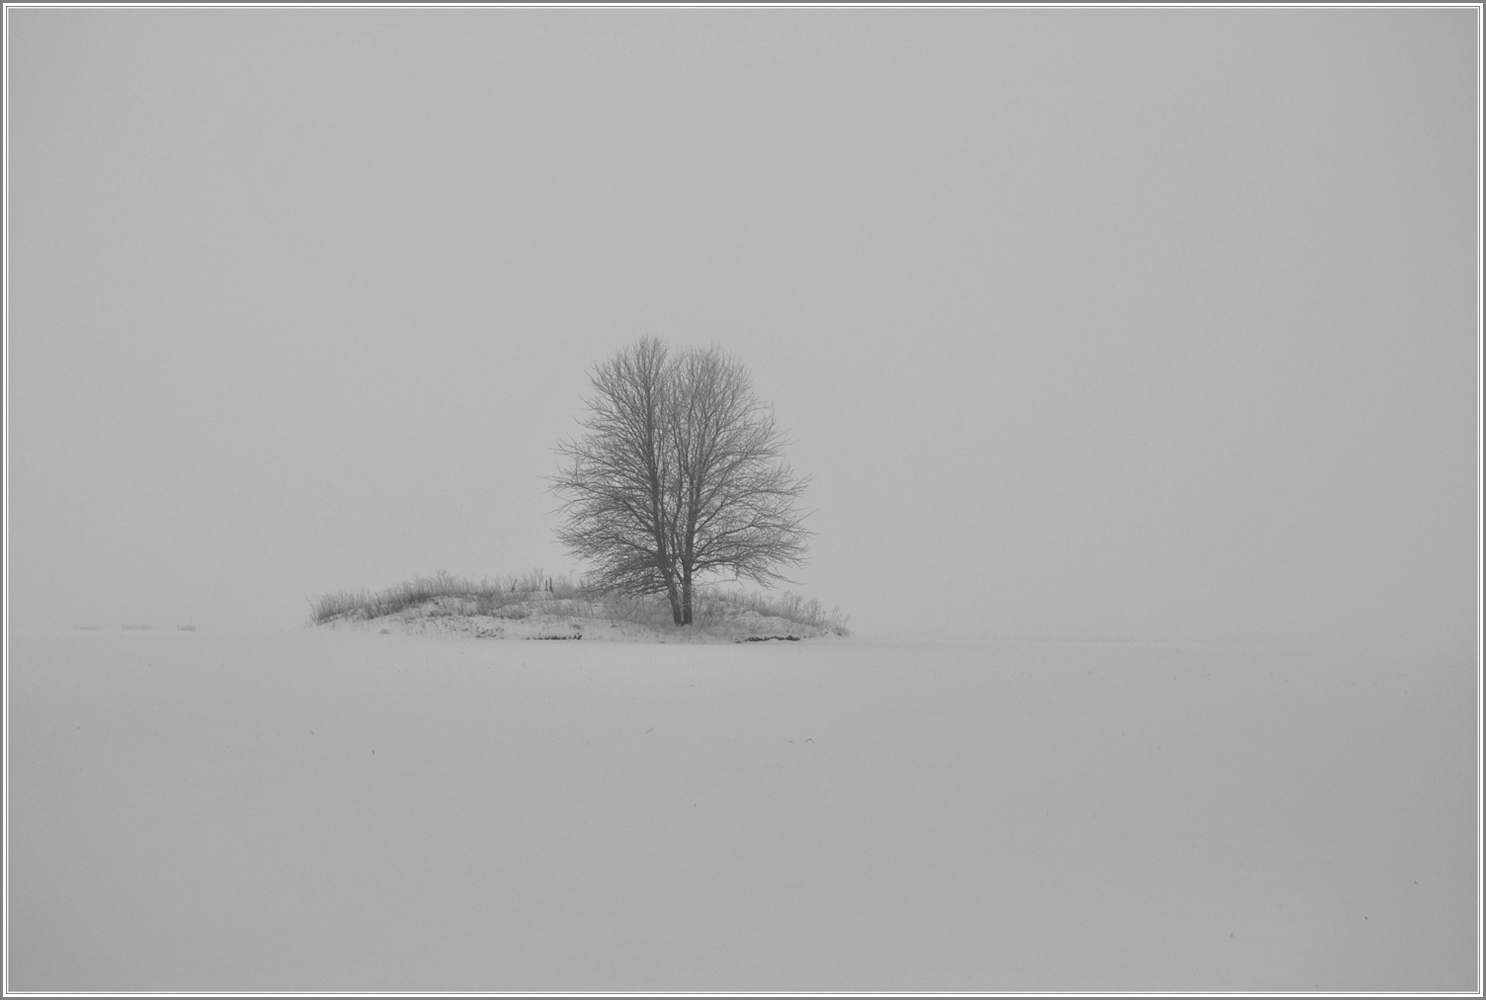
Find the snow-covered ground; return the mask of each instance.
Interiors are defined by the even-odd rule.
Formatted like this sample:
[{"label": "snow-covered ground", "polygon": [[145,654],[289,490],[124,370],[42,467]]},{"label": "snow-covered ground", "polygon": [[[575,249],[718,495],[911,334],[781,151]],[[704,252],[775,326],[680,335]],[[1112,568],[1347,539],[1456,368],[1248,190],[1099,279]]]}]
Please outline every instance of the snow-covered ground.
[{"label": "snow-covered ground", "polygon": [[12,634],[9,671],[9,989],[14,990],[824,991],[1203,990],[1468,991],[1478,989],[1474,658],[1370,654],[1297,647],[820,640],[742,644],[522,642],[308,629],[287,634],[131,633]]},{"label": "snow-covered ground", "polygon": [[806,623],[722,602],[699,602],[698,626],[677,630],[668,614],[661,621],[651,608],[634,607],[628,616],[610,610],[600,602],[532,595],[532,599],[512,603],[483,614],[474,598],[440,597],[397,612],[366,619],[350,613],[324,621],[319,627],[386,634],[458,636],[511,640],[585,640],[658,643],[718,643],[780,640],[792,641],[836,635],[827,625]]}]

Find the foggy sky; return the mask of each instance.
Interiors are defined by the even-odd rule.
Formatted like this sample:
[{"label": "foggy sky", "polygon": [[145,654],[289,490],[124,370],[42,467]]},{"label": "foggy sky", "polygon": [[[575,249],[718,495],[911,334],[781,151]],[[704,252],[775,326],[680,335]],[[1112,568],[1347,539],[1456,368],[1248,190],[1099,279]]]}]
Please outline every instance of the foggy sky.
[{"label": "foggy sky", "polygon": [[589,367],[642,335],[724,347],[742,360],[792,436],[791,464],[812,476],[812,557],[793,589],[851,613],[858,632],[1097,638],[1352,638],[1473,644],[1475,615],[1477,435],[1475,9],[425,10],[9,9],[8,566],[11,628],[65,628],[75,624],[295,628],[323,591],[382,586],[438,569],[475,576],[580,569],[553,541],[555,442],[576,430]]}]

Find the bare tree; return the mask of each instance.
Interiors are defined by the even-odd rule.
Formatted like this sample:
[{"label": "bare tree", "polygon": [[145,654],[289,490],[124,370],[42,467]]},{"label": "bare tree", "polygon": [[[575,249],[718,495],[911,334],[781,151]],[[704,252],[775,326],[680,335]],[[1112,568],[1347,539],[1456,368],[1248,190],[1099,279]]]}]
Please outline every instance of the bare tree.
[{"label": "bare tree", "polygon": [[589,580],[597,588],[631,595],[666,594],[676,625],[692,624],[694,586],[701,576],[729,574],[765,585],[782,578],[780,567],[802,564],[807,535],[797,503],[809,479],[797,478],[781,458],[786,436],[775,425],[772,410],[758,400],[744,366],[718,348],[686,349],[674,356],[661,342],[648,337],[597,366],[590,378],[594,392],[581,425],[588,434],[559,444],[558,451],[571,463],[552,480],[554,492],[564,499],[559,540],[593,567]]}]

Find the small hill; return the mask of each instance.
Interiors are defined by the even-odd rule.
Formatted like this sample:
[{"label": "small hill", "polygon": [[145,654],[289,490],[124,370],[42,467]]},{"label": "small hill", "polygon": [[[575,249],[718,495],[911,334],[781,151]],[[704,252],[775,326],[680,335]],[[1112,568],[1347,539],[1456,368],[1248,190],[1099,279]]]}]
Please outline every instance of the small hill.
[{"label": "small hill", "polygon": [[462,634],[479,638],[552,641],[693,642],[798,641],[850,634],[841,611],[825,612],[817,600],[808,602],[788,593],[774,599],[711,588],[700,589],[694,601],[694,625],[675,627],[668,605],[656,597],[634,598],[587,592],[565,580],[550,581],[533,572],[506,585],[486,581],[476,584],[442,574],[406,583],[379,593],[343,592],[320,598],[309,623],[335,629],[423,635]]}]

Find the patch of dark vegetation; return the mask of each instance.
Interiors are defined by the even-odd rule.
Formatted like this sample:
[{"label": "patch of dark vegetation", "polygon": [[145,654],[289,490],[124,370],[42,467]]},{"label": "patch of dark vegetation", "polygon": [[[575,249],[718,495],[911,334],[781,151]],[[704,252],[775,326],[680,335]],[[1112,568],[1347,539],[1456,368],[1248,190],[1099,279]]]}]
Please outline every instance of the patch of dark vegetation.
[{"label": "patch of dark vegetation", "polygon": [[529,640],[543,641],[550,640],[560,641],[563,640],[580,640],[583,638],[582,634],[575,634],[571,635],[552,635],[530,636],[526,638]]},{"label": "patch of dark vegetation", "polygon": [[[585,618],[647,627],[659,632],[680,632],[664,594],[626,595],[594,588],[585,580],[574,581],[564,576],[550,577],[539,568],[521,576],[475,581],[441,572],[409,581],[376,593],[364,590],[340,591],[310,602],[309,623],[318,625],[341,621],[370,621],[406,613],[421,618],[489,618],[517,620],[540,616]],[[807,630],[805,636],[785,635],[760,636],[746,641],[773,639],[792,641],[827,632],[840,636],[849,635],[848,618],[838,607],[828,610],[817,600],[807,600],[795,594],[762,595],[699,584],[694,593],[694,622],[698,630],[725,636],[743,631],[797,627]],[[578,636],[543,636],[547,638],[582,638]]]},{"label": "patch of dark vegetation", "polygon": [[581,588],[565,577],[548,577],[544,571],[537,569],[518,577],[509,577],[493,580],[488,578],[477,582],[440,571],[431,577],[419,577],[376,593],[364,590],[340,591],[311,602],[310,623],[320,624],[339,618],[370,620],[420,606],[441,598],[454,598],[468,602],[467,614],[513,617],[524,617],[527,611],[513,607],[503,616],[502,608],[527,603],[535,599],[558,600],[581,597]]},{"label": "patch of dark vegetation", "polygon": [[[695,596],[695,625],[701,631],[727,635],[738,631],[797,626],[841,636],[849,635],[848,618],[838,607],[828,611],[816,600],[808,601],[790,592],[775,596],[726,590],[721,588],[698,587]],[[599,593],[591,598],[602,607],[600,617],[644,625],[661,633],[674,630],[671,610],[663,596],[651,595],[636,597]],[[778,623],[767,623],[757,620],[768,618],[783,619]],[[812,631],[797,639],[819,633]]]},{"label": "patch of dark vegetation", "polygon": [[761,642],[773,640],[788,641],[800,641],[801,637],[790,635],[776,636],[750,636],[736,641],[743,642]]}]

